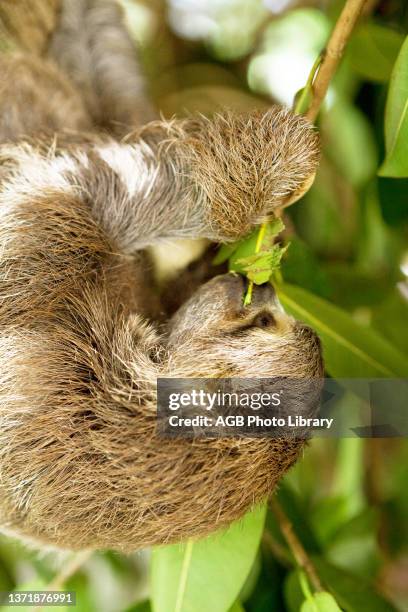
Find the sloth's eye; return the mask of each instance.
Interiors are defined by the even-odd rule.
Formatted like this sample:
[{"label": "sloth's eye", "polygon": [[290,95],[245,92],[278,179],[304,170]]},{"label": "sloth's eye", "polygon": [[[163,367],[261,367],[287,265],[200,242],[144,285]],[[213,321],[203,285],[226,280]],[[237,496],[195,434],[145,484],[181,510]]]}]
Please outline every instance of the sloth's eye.
[{"label": "sloth's eye", "polygon": [[263,312],[259,314],[258,314],[253,321],[252,326],[255,327],[264,328],[268,328],[275,327],[276,325],[276,321],[274,317],[271,313],[267,312]]}]

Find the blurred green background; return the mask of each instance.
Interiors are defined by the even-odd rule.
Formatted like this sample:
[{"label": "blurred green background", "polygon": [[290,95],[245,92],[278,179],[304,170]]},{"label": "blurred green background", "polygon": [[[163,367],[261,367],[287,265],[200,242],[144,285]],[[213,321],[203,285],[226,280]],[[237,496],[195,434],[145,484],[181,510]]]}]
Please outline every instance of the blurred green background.
[{"label": "blurred green background", "polygon": [[[391,73],[408,28],[408,3],[398,0],[368,1],[363,18],[352,37],[341,66],[331,86],[319,120],[323,155],[316,181],[307,195],[287,212],[286,231],[291,243],[282,267],[283,280],[305,290],[302,305],[324,329],[330,329],[324,339],[325,349],[337,357],[329,362],[329,375],[347,375],[349,364],[347,351],[339,348],[339,336],[358,345],[358,330],[364,329],[381,363],[384,341],[402,365],[395,374],[402,377],[408,349],[408,178],[378,177],[378,169],[384,158],[384,115]],[[199,111],[208,115],[225,106],[238,110],[267,107],[274,102],[291,106],[296,92],[304,85],[315,58],[322,49],[344,2],[293,2],[289,0],[123,0],[128,26],[140,45],[149,91],[165,117]],[[277,496],[308,554],[314,559],[321,580],[343,610],[354,612],[367,611],[408,610],[408,492],[407,481],[408,443],[400,439],[313,439],[302,460],[285,478]],[[125,557],[113,552],[96,553],[79,563],[77,571],[65,582],[59,574],[78,559],[71,553],[35,552],[3,535],[0,539],[0,590],[45,586],[59,579],[59,586],[77,591],[77,610],[105,612],[145,612],[150,609],[149,550]],[[236,612],[296,612],[306,597],[300,585],[297,566],[273,515],[268,513],[264,535],[245,584],[237,584]],[[331,303],[348,314],[340,331],[336,326],[337,310],[327,310]],[[200,595],[189,612],[201,612]],[[342,402],[357,401],[345,392]],[[173,612],[170,608],[156,607],[157,612]],[[318,607],[309,610],[331,610],[336,608]]]}]

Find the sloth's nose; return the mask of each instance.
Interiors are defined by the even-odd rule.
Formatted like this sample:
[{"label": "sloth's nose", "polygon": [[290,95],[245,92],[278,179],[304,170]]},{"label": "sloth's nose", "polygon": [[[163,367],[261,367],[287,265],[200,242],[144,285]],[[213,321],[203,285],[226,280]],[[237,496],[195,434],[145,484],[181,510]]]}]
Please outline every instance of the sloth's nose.
[{"label": "sloth's nose", "polygon": [[267,305],[271,306],[271,305],[282,312],[285,312],[277,296],[275,289],[271,283],[266,283],[261,285],[254,285],[252,297],[252,304],[255,306]]},{"label": "sloth's nose", "polygon": [[265,302],[273,301],[276,297],[276,293],[274,287],[270,283],[266,283],[261,285],[254,285],[253,291],[253,295]]},{"label": "sloth's nose", "polygon": [[245,281],[243,277],[235,273],[228,273],[216,277],[210,282],[216,283],[220,283],[223,288],[232,299],[238,299],[244,293],[245,289]]},{"label": "sloth's nose", "polygon": [[[241,275],[236,273],[228,273],[216,277],[210,282],[214,285],[220,284],[230,300],[235,303],[239,302],[241,305],[248,286],[248,280]],[[269,282],[261,285],[254,285],[253,290],[251,304],[248,308],[258,308],[264,306],[273,307],[282,312],[284,312],[282,305],[280,303],[274,288]]]}]

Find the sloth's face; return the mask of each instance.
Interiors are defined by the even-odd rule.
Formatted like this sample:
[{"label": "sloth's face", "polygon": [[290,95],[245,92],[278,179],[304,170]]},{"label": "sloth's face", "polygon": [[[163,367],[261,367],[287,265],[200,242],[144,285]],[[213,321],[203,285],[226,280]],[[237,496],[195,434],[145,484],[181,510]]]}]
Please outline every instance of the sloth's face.
[{"label": "sloth's face", "polygon": [[251,306],[243,306],[243,298],[247,281],[237,274],[225,274],[214,278],[199,289],[179,310],[170,321],[169,343],[175,355],[173,366],[183,363],[183,371],[187,367],[192,371],[189,375],[197,377],[219,377],[240,376],[250,378],[281,376],[298,377],[319,377],[323,375],[323,366],[320,342],[314,331],[298,322],[284,312],[271,285],[255,286]]}]

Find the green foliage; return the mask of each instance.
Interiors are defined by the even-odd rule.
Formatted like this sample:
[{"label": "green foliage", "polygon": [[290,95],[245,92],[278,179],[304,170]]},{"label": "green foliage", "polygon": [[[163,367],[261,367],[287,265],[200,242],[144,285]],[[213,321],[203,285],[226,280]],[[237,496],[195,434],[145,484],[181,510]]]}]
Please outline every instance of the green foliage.
[{"label": "green foliage", "polygon": [[291,105],[296,93],[305,86],[308,75],[317,57],[325,45],[329,31],[329,20],[323,12],[313,8],[301,8],[288,12],[277,19],[271,20],[262,34],[259,48],[255,52],[249,64],[248,75],[249,87],[258,93],[271,95],[278,102]]},{"label": "green foliage", "polygon": [[[321,163],[313,187],[300,202],[285,210],[286,232],[280,219],[268,224],[261,238],[257,227],[245,240],[221,247],[213,263],[229,262],[229,269],[246,275],[256,283],[279,279],[277,289],[285,310],[316,329],[322,341],[327,373],[334,377],[408,377],[408,302],[397,288],[408,280],[401,265],[408,250],[408,40],[404,39],[408,26],[408,13],[403,2],[385,2],[372,6],[372,16],[362,17],[348,47],[342,65],[332,82],[318,121],[322,147]],[[280,484],[276,498],[315,567],[325,591],[315,592],[303,570],[299,569],[273,512],[258,509],[223,532],[202,540],[158,548],[150,554],[96,553],[63,587],[77,591],[78,612],[237,612],[386,612],[408,609],[408,601],[401,580],[408,541],[408,489],[406,485],[408,446],[405,440],[315,439],[309,443],[302,458]],[[273,100],[290,106],[296,93],[297,113],[306,110],[313,92],[307,76],[326,43],[331,28],[345,1],[337,0],[311,8],[291,7],[279,13],[278,2],[254,0],[221,0],[205,2],[143,2],[123,0],[135,38],[142,43],[142,54],[152,94],[165,117],[200,112],[209,115],[226,106],[240,112],[268,108]],[[0,590],[47,587],[64,565],[54,554],[40,556],[0,536]],[[362,401],[348,388],[338,402],[357,412]],[[9,43],[0,36],[0,53]],[[384,584],[391,604],[380,591]],[[163,20],[163,6],[170,19]]]},{"label": "green foliage", "polygon": [[232,606],[240,591],[254,561],[261,537],[265,515],[265,507],[259,507],[221,533],[217,533],[205,539],[158,548],[153,551],[152,566],[152,599],[154,612],[225,612]]},{"label": "green foliage", "polygon": [[[312,557],[313,561],[316,567],[318,572],[324,583],[330,585],[330,591],[336,602],[344,612],[361,612],[366,609],[372,612],[396,612],[395,607],[389,603],[377,592],[373,588],[369,582],[355,577],[348,572],[338,568],[319,557]],[[300,576],[298,571],[293,571],[288,577],[285,584],[285,599],[289,612],[298,612],[304,602],[304,597],[301,585]]]},{"label": "green foliage", "polygon": [[139,603],[131,606],[127,608],[124,612],[151,612],[151,607],[149,599],[144,601]]},{"label": "green foliage", "polygon": [[332,291],[332,285],[330,279],[315,254],[307,243],[298,237],[291,238],[290,246],[282,262],[281,269],[282,275],[286,282],[299,285],[315,294],[328,298]]},{"label": "green foliage", "polygon": [[338,606],[335,600],[331,594],[326,592],[317,592],[302,604],[300,612],[341,612],[341,610]]},{"label": "green foliage", "polygon": [[408,356],[408,328],[407,324],[408,318],[408,303],[403,298],[400,293],[395,290],[373,310],[372,326],[384,335],[401,351]]},{"label": "green foliage", "polygon": [[387,101],[385,117],[385,126],[386,158],[380,170],[381,176],[402,177],[408,177],[408,36],[402,47],[392,73]]},{"label": "green foliage", "polygon": [[325,135],[324,149],[327,157],[344,177],[354,186],[358,187],[362,186],[375,175],[378,161],[377,145],[369,122],[365,115],[357,108],[346,100],[338,100],[327,112],[322,119],[322,125]]},{"label": "green foliage", "polygon": [[326,301],[298,287],[288,285],[284,285],[278,288],[279,297],[285,309],[298,319],[313,327],[318,333],[323,343],[325,366],[329,374],[334,377],[341,378],[406,377],[408,372],[408,361],[402,353],[373,330],[358,324],[349,314]]},{"label": "green foliage", "polygon": [[374,22],[368,22],[362,24],[356,31],[351,40],[348,51],[348,56],[351,62],[353,69],[362,77],[368,80],[378,82],[388,82],[396,59],[404,39],[402,35],[394,30]]},{"label": "green foliage", "polygon": [[284,228],[284,224],[280,218],[274,218],[267,223],[264,228],[262,233],[258,230],[253,231],[248,237],[234,244],[222,245],[217,255],[214,259],[214,264],[219,264],[229,259],[229,270],[243,274],[256,284],[262,284],[269,281],[275,271],[279,268],[282,258],[286,251],[289,245],[282,246],[279,244],[274,244],[275,239]]}]

